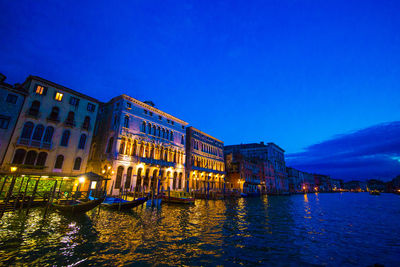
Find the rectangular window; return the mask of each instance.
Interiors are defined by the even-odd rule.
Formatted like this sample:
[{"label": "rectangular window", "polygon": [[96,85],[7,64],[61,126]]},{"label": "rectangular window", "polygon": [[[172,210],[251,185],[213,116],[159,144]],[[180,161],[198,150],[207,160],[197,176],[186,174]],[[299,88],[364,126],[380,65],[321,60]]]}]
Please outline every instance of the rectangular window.
[{"label": "rectangular window", "polygon": [[18,98],[17,96],[12,94],[8,94],[6,100],[7,103],[16,104]]},{"label": "rectangular window", "polygon": [[174,121],[171,121],[172,125],[174,125]]},{"label": "rectangular window", "polygon": [[162,116],[158,116],[160,121],[161,119],[162,121]]},{"label": "rectangular window", "polygon": [[127,108],[130,109],[132,107],[130,102],[127,103]]},{"label": "rectangular window", "polygon": [[143,111],[145,112],[143,113],[148,114],[148,111],[146,110]]},{"label": "rectangular window", "polygon": [[79,99],[75,97],[71,97],[69,103],[71,105],[75,107],[78,107],[79,105],[80,99]]},{"label": "rectangular window", "polygon": [[150,116],[153,116],[153,112],[149,112]]},{"label": "rectangular window", "polygon": [[9,125],[10,119],[10,117],[6,116],[4,116],[0,115],[0,129],[7,129]]},{"label": "rectangular window", "polygon": [[60,101],[61,102],[63,97],[63,93],[57,92],[56,91],[54,98],[56,101]]},{"label": "rectangular window", "polygon": [[95,105],[91,103],[88,103],[87,108],[88,111],[93,112],[95,111]]},{"label": "rectangular window", "polygon": [[36,85],[35,92],[36,94],[41,95],[46,95],[47,91],[47,87],[45,87],[41,85]]},{"label": "rectangular window", "polygon": [[170,121],[171,120],[167,119],[167,123],[170,123]]}]

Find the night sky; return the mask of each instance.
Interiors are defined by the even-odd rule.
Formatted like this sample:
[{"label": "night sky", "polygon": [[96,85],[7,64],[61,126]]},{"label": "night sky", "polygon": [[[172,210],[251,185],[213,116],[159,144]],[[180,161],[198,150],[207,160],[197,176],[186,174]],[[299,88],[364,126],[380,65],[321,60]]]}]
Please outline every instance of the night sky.
[{"label": "night sky", "polygon": [[230,144],[265,141],[276,143],[287,151],[288,164],[309,171],[316,171],[344,179],[391,178],[400,173],[400,135],[399,124],[400,98],[400,1],[296,1],[292,0],[260,1],[127,1],[123,2],[99,1],[4,1],[0,2],[0,72],[6,75],[9,83],[21,83],[31,73],[105,101],[117,95],[124,93],[140,100],[152,100],[157,107]]}]

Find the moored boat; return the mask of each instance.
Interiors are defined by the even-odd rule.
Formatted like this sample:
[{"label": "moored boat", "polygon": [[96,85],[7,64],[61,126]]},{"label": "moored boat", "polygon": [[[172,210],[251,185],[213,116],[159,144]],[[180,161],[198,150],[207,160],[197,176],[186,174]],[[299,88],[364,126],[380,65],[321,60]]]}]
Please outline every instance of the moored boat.
[{"label": "moored boat", "polygon": [[105,197],[103,197],[93,200],[86,201],[70,200],[65,201],[55,204],[57,203],[52,203],[52,206],[59,211],[62,212],[75,214],[84,213],[93,209],[98,206],[98,205],[104,201]]},{"label": "moored boat", "polygon": [[138,206],[146,202],[148,198],[147,195],[146,197],[142,197],[131,201],[125,200],[120,198],[108,197],[101,203],[101,206],[111,209],[117,210],[126,209],[130,209]]},{"label": "moored boat", "polygon": [[195,199],[188,193],[186,192],[180,192],[173,191],[169,192],[166,192],[166,193],[162,195],[162,200],[167,203],[186,204],[194,204]]},{"label": "moored boat", "polygon": [[380,191],[376,190],[372,190],[368,192],[372,195],[380,195],[381,194]]}]

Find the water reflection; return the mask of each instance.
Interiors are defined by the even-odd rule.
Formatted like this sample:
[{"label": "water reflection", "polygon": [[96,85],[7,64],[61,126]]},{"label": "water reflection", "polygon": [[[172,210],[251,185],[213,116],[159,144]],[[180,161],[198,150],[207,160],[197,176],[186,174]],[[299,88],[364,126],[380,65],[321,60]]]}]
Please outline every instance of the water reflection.
[{"label": "water reflection", "polygon": [[43,220],[43,210],[34,208],[27,218],[22,214],[5,214],[1,222],[0,231],[0,261],[6,265],[21,263],[37,265],[64,265],[81,263],[85,265],[152,265],[156,263],[164,265],[269,265],[352,265],[368,265],[378,262],[391,266],[395,264],[400,253],[400,233],[396,222],[400,221],[400,197],[383,194],[381,198],[372,198],[367,194],[308,194],[292,196],[254,198],[219,201],[196,200],[196,205],[189,206],[167,205],[155,209],[139,207],[127,212],[122,212],[103,210],[98,214],[97,210],[80,217],[67,217],[51,211]]}]

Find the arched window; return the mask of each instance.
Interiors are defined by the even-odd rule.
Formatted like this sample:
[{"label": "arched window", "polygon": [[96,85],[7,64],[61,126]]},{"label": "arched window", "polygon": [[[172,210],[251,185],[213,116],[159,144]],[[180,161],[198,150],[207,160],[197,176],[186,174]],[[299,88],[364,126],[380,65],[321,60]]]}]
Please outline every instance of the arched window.
[{"label": "arched window", "polygon": [[84,134],[83,133],[80,137],[79,143],[78,145],[78,149],[83,149],[85,148],[86,140],[87,136]]},{"label": "arched window", "polygon": [[173,141],[173,131],[171,131],[170,134],[170,140]]},{"label": "arched window", "polygon": [[121,141],[119,151],[120,154],[124,154],[125,150],[125,138],[121,138]]},{"label": "arched window", "polygon": [[169,139],[169,130],[166,130],[166,134],[165,138],[168,139]]},{"label": "arched window", "polygon": [[47,157],[47,153],[45,152],[40,152],[38,155],[36,163],[36,166],[45,166],[46,161]]},{"label": "arched window", "polygon": [[152,146],[151,145],[149,158],[153,158],[154,160],[154,147]]},{"label": "arched window", "polygon": [[131,141],[132,140],[128,139],[126,147],[126,152],[125,153],[126,155],[130,155],[131,147]]},{"label": "arched window", "polygon": [[125,128],[129,128],[129,117],[127,114],[124,118],[124,126]]},{"label": "arched window", "polygon": [[152,125],[150,123],[147,125],[148,127],[147,133],[150,134],[151,134]]},{"label": "arched window", "polygon": [[111,153],[114,141],[114,139],[112,136],[109,140],[108,145],[107,143],[106,153]]},{"label": "arched window", "polygon": [[73,169],[76,170],[80,170],[81,166],[82,159],[79,157],[78,156],[75,160]]},{"label": "arched window", "polygon": [[136,139],[133,143],[132,154],[130,155],[135,156],[136,156],[137,150],[137,143]]},{"label": "arched window", "polygon": [[161,129],[162,128],[158,127],[157,132],[157,136],[160,137],[161,135]]},{"label": "arched window", "polygon": [[21,138],[28,139],[32,138],[31,137],[34,126],[35,125],[31,122],[26,122],[24,125],[21,136]]},{"label": "arched window", "polygon": [[125,188],[129,189],[131,185],[131,181],[132,173],[133,168],[131,167],[130,166],[127,170],[127,174],[125,184]]},{"label": "arched window", "polygon": [[139,156],[140,157],[144,157],[144,143],[141,143],[140,147]]},{"label": "arched window", "polygon": [[43,140],[43,142],[47,143],[51,143],[54,131],[54,128],[52,126],[48,126],[46,129]]},{"label": "arched window", "polygon": [[184,135],[182,135],[181,138],[181,144],[184,144]]},{"label": "arched window", "polygon": [[163,127],[162,132],[162,138],[165,138],[165,129]]},{"label": "arched window", "polygon": [[84,122],[82,126],[83,129],[88,130],[89,130],[90,126],[90,117],[88,116],[86,116],[84,120]]},{"label": "arched window", "polygon": [[54,121],[59,121],[59,108],[57,107],[53,107],[49,117],[48,119]]},{"label": "arched window", "polygon": [[71,126],[75,125],[74,124],[75,113],[73,111],[69,111],[66,121],[66,124]]},{"label": "arched window", "polygon": [[156,131],[156,127],[157,126],[153,125],[153,132],[152,133],[155,137],[157,135]]},{"label": "arched window", "polygon": [[64,158],[64,156],[62,155],[58,155],[56,159],[56,160],[55,164],[54,169],[62,169]]},{"label": "arched window", "polygon": [[41,141],[43,134],[44,130],[44,126],[40,124],[38,125],[37,125],[34,131],[32,138],[32,140]]},{"label": "arched window", "polygon": [[113,188],[120,189],[121,187],[121,182],[124,169],[123,166],[119,166],[117,170],[116,178],[115,183],[115,187]]},{"label": "arched window", "polygon": [[135,191],[141,191],[142,175],[141,177],[142,169],[143,168],[139,168],[137,173],[136,186]]},{"label": "arched window", "polygon": [[34,101],[33,101],[30,108],[28,112],[29,115],[33,116],[37,116],[39,114],[40,106],[40,102],[36,100]]},{"label": "arched window", "polygon": [[24,164],[27,165],[34,165],[36,160],[37,154],[37,152],[32,150],[28,152],[26,156]]},{"label": "arched window", "polygon": [[14,155],[14,157],[12,163],[15,164],[22,164],[24,160],[26,153],[27,152],[23,149],[17,149]]},{"label": "arched window", "polygon": [[182,173],[179,173],[178,188],[178,189],[182,189]]},{"label": "arched window", "polygon": [[142,124],[141,128],[141,132],[145,133],[146,131],[146,122],[143,121]]},{"label": "arched window", "polygon": [[61,142],[60,141],[60,146],[62,146],[67,147],[69,143],[70,133],[70,131],[69,130],[65,130],[62,135]]},{"label": "arched window", "polygon": [[174,191],[176,189],[177,181],[177,172],[174,172],[173,179],[173,184],[172,187]]}]

